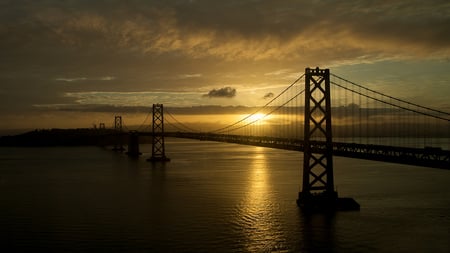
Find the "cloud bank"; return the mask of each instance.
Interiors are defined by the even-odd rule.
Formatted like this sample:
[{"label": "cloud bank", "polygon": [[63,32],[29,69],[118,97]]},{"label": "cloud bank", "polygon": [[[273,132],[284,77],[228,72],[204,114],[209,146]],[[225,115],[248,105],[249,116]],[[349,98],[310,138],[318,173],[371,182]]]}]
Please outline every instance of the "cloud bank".
[{"label": "cloud bank", "polygon": [[0,36],[7,39],[1,41],[1,48],[16,50],[30,46],[45,48],[49,47],[82,49],[92,51],[96,50],[115,53],[123,51],[149,55],[174,54],[192,58],[212,57],[228,61],[241,60],[295,60],[302,59],[328,61],[339,61],[357,59],[373,60],[396,57],[407,58],[448,56],[450,51],[450,4],[446,1],[432,0],[425,4],[421,1],[400,0],[394,1],[369,1],[363,0],[345,1],[297,1],[213,1],[131,1],[126,4],[119,1],[111,1],[106,9],[100,2],[80,1],[64,3],[59,1],[32,2],[26,1],[14,1],[7,3],[1,14]]},{"label": "cloud bank", "polygon": [[[0,0],[0,84],[0,112],[4,115],[23,115],[34,112],[35,105],[95,104],[144,106],[153,102],[179,104],[183,106],[217,103],[221,105],[257,105],[272,92],[277,93],[275,88],[284,87],[300,76],[305,67],[333,67],[333,71],[352,75],[341,75],[362,84],[370,82],[377,91],[379,84],[397,96],[425,99],[425,104],[441,104],[448,107],[448,96],[450,45],[450,3],[446,0],[404,0],[382,1],[359,0],[343,1],[313,0],[254,0],[250,1],[232,0],[195,0],[63,1]],[[405,64],[403,69],[385,62],[419,62],[413,66]],[[220,83],[224,88],[212,90],[211,83]],[[234,98],[208,100],[204,97],[219,98]],[[239,89],[239,97],[233,87]]]}]

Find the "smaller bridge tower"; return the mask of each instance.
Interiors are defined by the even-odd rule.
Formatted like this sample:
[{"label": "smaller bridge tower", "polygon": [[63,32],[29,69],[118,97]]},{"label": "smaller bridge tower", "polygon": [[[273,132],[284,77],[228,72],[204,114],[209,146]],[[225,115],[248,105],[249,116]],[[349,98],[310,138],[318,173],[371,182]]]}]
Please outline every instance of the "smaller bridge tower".
[{"label": "smaller bridge tower", "polygon": [[113,150],[121,152],[125,150],[123,146],[123,142],[122,122],[122,116],[117,116],[116,114],[114,121],[114,127],[116,138]]},{"label": "smaller bridge tower", "polygon": [[165,162],[170,160],[165,154],[164,128],[164,115],[163,104],[153,104],[152,115],[153,113],[152,128],[152,154],[151,158],[147,159],[147,161],[154,162]]}]

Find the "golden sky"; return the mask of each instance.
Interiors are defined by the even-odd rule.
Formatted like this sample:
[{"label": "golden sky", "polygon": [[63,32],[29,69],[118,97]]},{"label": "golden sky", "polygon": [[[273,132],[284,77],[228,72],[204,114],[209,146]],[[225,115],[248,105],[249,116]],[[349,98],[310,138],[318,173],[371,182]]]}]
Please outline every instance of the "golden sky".
[{"label": "golden sky", "polygon": [[219,1],[214,0],[120,1],[0,0],[0,111],[3,117],[0,128],[88,127],[94,122],[113,120],[112,108],[146,106],[150,108],[152,103],[163,103],[167,106],[186,107],[204,105],[237,106],[256,106],[265,104],[265,96],[270,93],[276,94],[302,74],[306,67],[330,68],[332,73],[368,87],[402,99],[450,111],[450,2],[434,0],[427,1],[403,0],[378,1],[360,0],[351,1],[253,0],[245,1],[241,0]]}]

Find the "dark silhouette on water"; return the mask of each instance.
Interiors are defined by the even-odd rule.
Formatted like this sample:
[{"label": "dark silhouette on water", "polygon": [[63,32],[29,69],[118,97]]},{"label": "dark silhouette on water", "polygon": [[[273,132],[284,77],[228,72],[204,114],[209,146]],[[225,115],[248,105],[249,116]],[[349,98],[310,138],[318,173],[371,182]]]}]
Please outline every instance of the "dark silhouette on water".
[{"label": "dark silhouette on water", "polygon": [[115,141],[113,150],[118,152],[122,152],[126,149],[123,146],[123,138],[121,137],[122,131],[123,133],[122,122],[122,116],[115,116],[114,123],[114,130],[116,133],[116,141]]},{"label": "dark silhouette on water", "polygon": [[[307,68],[305,71],[305,102],[304,139],[303,180],[302,191],[299,193],[297,203],[300,208],[307,212],[328,212],[338,210],[360,210],[359,204],[351,198],[342,199],[338,198],[338,194],[334,188],[333,161],[333,147],[332,138],[331,115],[330,78],[329,69],[313,69]],[[310,142],[316,137],[325,139],[325,146],[317,146]]]},{"label": "dark silhouette on water", "polygon": [[138,157],[142,154],[139,150],[139,133],[136,131],[130,131],[129,134],[128,150],[126,154],[131,157],[137,158]]},{"label": "dark silhouette on water", "polygon": [[165,155],[165,143],[164,134],[165,136],[164,127],[164,113],[163,104],[153,104],[153,108],[152,113],[153,116],[152,121],[152,156],[146,161],[155,162],[167,162],[171,160]]},{"label": "dark silhouette on water", "polygon": [[[75,146],[98,145],[100,146],[113,145],[117,139],[115,130],[109,129],[79,128],[81,129],[48,129],[36,130],[13,136],[4,136],[0,137],[0,145],[5,146],[39,147],[48,146]],[[123,140],[125,136],[120,136]]]}]

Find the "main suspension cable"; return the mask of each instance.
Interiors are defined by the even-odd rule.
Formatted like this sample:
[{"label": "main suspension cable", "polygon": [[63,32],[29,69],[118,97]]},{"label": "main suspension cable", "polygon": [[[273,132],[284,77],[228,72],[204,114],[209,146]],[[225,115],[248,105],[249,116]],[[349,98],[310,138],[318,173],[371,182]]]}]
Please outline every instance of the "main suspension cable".
[{"label": "main suspension cable", "polygon": [[242,122],[256,114],[269,105],[274,101],[277,99],[286,92],[299,81],[303,78],[305,74],[303,74],[298,78],[291,84],[280,93],[263,106],[258,109],[251,114],[250,114],[243,118],[239,120],[234,123],[222,128],[217,129],[210,132],[212,133],[219,132],[217,133],[223,132],[229,128],[230,128]]}]

